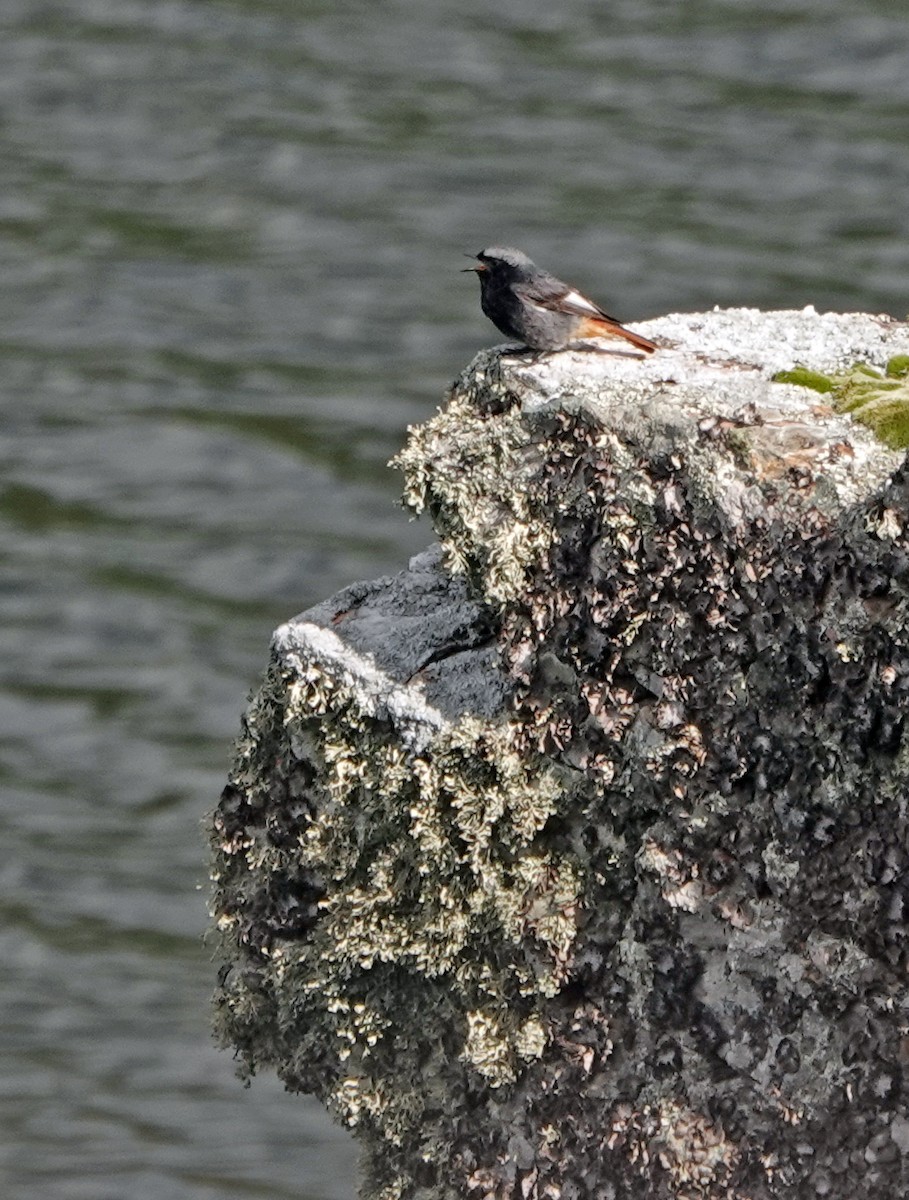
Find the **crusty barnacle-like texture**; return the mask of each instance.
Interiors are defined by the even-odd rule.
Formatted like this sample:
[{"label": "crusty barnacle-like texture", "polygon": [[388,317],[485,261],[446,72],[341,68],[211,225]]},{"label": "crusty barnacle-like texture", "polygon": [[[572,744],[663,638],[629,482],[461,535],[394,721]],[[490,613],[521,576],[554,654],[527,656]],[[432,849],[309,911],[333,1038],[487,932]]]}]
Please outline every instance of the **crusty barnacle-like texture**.
[{"label": "crusty barnacle-like texture", "polygon": [[[458,380],[445,410],[415,431],[401,457],[411,501],[431,511],[450,567],[467,581],[510,681],[478,715],[431,721],[418,734],[397,723],[417,710],[418,681],[385,706],[366,701],[376,679],[334,669],[314,639],[309,657],[280,656],[250,712],[231,781],[216,819],[216,910],[227,965],[219,998],[221,1035],[254,1066],[273,1063],[291,1088],[316,1092],[355,1130],[365,1149],[364,1197],[392,1200],[468,1197],[637,1200],[783,1200],[903,1196],[909,1181],[907,869],[909,480],[900,459],[798,385],[770,384],[769,370],[658,355],[640,365],[566,354],[539,361],[487,352]],[[798,314],[774,318],[776,332],[819,328],[824,346],[855,323]],[[480,642],[451,621],[443,653],[480,654]],[[878,336],[891,354],[899,329],[867,320],[854,337]]]},{"label": "crusty barnacle-like texture", "polygon": [[540,835],[570,802],[574,781],[561,769],[516,750],[514,724],[462,717],[415,750],[404,749],[390,722],[365,709],[355,687],[308,661],[274,662],[247,714],[230,781],[213,820],[215,915],[225,966],[217,999],[217,1030],[223,1042],[237,1047],[249,1073],[270,1064],[293,1090],[313,1091],[366,1140],[371,1193],[404,1194],[412,1185],[413,1164],[420,1161],[427,1183],[448,1159],[460,1117],[451,1096],[476,1109],[544,1053],[549,1037],[541,1006],[565,984],[572,959],[580,881],[573,857]]},{"label": "crusty barnacle-like texture", "polygon": [[[899,459],[829,412],[794,406],[709,415],[696,401],[673,416],[655,388],[654,401],[630,412],[583,402],[537,412],[474,410],[489,440],[527,438],[518,502],[499,501],[497,520],[549,524],[548,538],[497,530],[496,550],[532,546],[507,567],[516,584],[501,607],[501,643],[524,745],[578,771],[586,783],[560,835],[583,850],[584,889],[570,985],[586,1003],[585,1036],[571,1059],[565,1027],[550,1012],[552,1045],[566,1047],[561,1065],[537,1064],[522,1079],[522,1095],[533,1094],[538,1127],[530,1174],[537,1194],[569,1186],[584,1194],[753,1198],[900,1194],[909,1180],[906,1100],[902,1094],[909,1020],[907,909],[909,754],[909,478]],[[461,426],[461,408],[454,406],[421,430],[422,450],[438,454],[422,501],[444,515],[443,535],[458,538],[464,568],[483,588],[489,532],[459,520],[461,466],[481,459],[469,438],[439,457],[449,415]],[[477,1183],[489,1192],[506,1192],[515,1169],[505,1156],[496,1172],[486,1163]],[[543,1151],[538,1138],[548,1125],[560,1132]],[[608,1110],[614,1129],[604,1146],[601,1121]],[[567,1108],[549,1100],[555,1090],[573,1095]]]}]

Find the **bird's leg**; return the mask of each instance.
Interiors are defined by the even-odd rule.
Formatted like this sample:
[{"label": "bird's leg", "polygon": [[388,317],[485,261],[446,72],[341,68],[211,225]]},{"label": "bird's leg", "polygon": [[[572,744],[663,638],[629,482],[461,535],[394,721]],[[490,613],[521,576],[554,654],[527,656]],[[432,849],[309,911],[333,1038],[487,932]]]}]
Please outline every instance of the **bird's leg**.
[{"label": "bird's leg", "polygon": [[535,363],[540,361],[558,351],[546,350],[535,350],[525,345],[517,345],[508,347],[501,351],[501,356],[517,358],[526,363]]}]

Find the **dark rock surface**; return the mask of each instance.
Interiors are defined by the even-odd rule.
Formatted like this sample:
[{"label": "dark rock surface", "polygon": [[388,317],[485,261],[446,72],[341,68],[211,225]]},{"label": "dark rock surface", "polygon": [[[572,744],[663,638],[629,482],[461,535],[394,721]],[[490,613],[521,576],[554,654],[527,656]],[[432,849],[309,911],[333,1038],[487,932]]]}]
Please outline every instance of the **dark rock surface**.
[{"label": "dark rock surface", "polygon": [[826,371],[859,353],[872,363],[909,348],[909,329],[874,318],[806,313],[665,318],[644,331],[684,340],[697,326],[699,353],[670,348],[645,363],[568,353],[533,361],[486,352],[458,379],[445,411],[414,431],[400,459],[412,505],[429,508],[442,546],[396,579],[355,586],[277,632],[269,675],[249,709],[232,777],[213,820],[215,914],[225,964],[217,1000],[217,1030],[252,1069],[272,1065],[292,1089],[316,1092],[362,1138],[367,1197],[466,1196],[891,1200],[909,1183],[907,858],[909,849],[909,474],[897,455],[803,389],[769,382],[784,357]]}]

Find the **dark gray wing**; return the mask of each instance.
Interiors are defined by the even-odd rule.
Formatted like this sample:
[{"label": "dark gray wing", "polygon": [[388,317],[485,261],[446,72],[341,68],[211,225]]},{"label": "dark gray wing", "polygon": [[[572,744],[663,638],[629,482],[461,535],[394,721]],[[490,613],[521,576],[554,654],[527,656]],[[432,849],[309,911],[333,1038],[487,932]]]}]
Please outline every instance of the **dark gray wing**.
[{"label": "dark gray wing", "polygon": [[543,273],[533,280],[513,285],[513,291],[525,300],[547,310],[575,315],[579,317],[591,317],[600,318],[619,325],[617,319],[611,316],[575,289],[553,276]]}]

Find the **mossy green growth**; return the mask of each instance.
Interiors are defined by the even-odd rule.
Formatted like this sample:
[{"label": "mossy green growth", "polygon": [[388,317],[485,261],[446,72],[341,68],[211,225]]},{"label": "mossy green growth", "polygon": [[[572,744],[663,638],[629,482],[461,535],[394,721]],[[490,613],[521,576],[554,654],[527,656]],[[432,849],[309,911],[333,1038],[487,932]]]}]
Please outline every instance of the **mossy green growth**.
[{"label": "mossy green growth", "polygon": [[880,441],[892,449],[909,448],[909,355],[896,355],[889,360],[884,373],[866,363],[855,363],[846,371],[826,375],[800,367],[777,373],[773,378],[775,382],[793,383],[830,396],[835,411],[852,414],[855,419],[872,430]]},{"label": "mossy green growth", "polygon": [[827,376],[803,367],[796,367],[790,370],[778,372],[773,378],[773,382],[790,383],[809,388],[820,393],[828,393],[833,390],[834,385],[832,380]]}]

